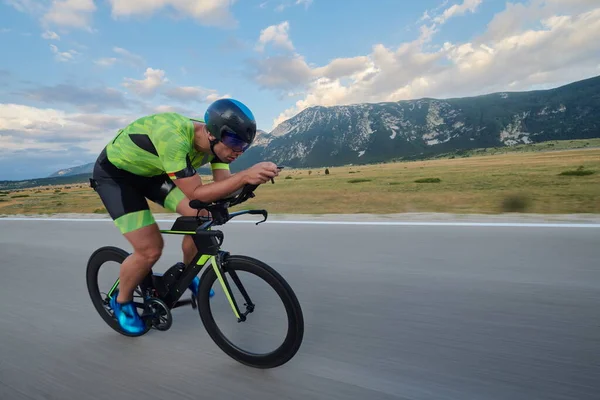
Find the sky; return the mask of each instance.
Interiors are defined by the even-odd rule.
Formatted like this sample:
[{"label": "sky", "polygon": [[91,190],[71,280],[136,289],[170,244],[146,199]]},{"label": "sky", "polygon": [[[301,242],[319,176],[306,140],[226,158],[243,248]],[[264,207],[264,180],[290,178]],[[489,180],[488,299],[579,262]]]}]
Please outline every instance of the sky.
[{"label": "sky", "polygon": [[516,91],[555,87],[600,74],[600,0],[539,0],[517,1],[485,0],[159,0],[0,0],[0,181],[44,177],[60,169],[95,161],[99,152],[119,128],[144,115],[159,112],[179,112],[192,117],[202,117],[207,106],[220,97],[232,97],[245,103],[254,112],[259,128],[267,131],[308,107],[413,99],[423,97],[461,97],[501,91]]}]

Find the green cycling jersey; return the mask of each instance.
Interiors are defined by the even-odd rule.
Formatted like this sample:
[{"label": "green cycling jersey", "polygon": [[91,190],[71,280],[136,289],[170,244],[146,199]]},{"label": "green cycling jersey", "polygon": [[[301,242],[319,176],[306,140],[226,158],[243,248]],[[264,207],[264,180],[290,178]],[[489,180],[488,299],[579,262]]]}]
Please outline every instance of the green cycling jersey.
[{"label": "green cycling jersey", "polygon": [[107,157],[116,167],[137,175],[148,177],[166,174],[172,179],[183,178],[195,175],[198,168],[210,161],[211,169],[222,169],[229,170],[229,165],[221,161],[212,154],[197,151],[194,146],[194,120],[177,113],[161,113],[143,117],[136,120],[123,129],[119,130],[116,136],[106,147]]}]

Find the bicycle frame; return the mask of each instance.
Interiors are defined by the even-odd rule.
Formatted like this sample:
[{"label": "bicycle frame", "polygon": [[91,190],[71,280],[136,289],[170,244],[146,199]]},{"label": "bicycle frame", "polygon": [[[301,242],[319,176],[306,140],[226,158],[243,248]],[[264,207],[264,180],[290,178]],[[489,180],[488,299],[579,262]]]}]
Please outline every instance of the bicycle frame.
[{"label": "bicycle frame", "polygon": [[[222,261],[229,254],[221,250],[224,234],[220,231],[212,231],[211,227],[216,224],[223,224],[233,217],[245,214],[261,214],[265,216],[265,220],[258,222],[257,224],[265,221],[267,213],[265,210],[244,210],[229,214],[226,209],[221,211],[225,214],[217,214],[217,218],[180,216],[176,219],[171,229],[160,229],[161,234],[191,235],[198,251],[190,263],[186,265],[180,276],[172,285],[165,295],[158,296],[171,309],[192,303],[194,300],[179,301],[181,297],[195,278],[205,266],[211,265],[231,306],[233,312],[239,323],[245,321],[247,313],[252,311],[254,305],[242,285],[236,274],[232,272],[232,277],[246,301],[247,311],[242,314],[233,296],[228,281],[223,277]],[[155,287],[152,270],[142,281],[141,286],[147,289]],[[111,298],[121,279],[118,278],[107,294]],[[204,221],[201,225],[197,224]]]}]

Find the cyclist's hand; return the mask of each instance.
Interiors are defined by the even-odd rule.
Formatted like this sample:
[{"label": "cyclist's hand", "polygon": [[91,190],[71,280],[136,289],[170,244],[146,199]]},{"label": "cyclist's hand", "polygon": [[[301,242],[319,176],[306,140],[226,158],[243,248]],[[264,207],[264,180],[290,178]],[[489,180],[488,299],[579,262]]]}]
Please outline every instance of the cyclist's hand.
[{"label": "cyclist's hand", "polygon": [[263,184],[267,182],[278,175],[279,171],[275,163],[269,162],[261,162],[248,169],[245,171],[246,179],[246,183],[254,185],[258,185]]}]

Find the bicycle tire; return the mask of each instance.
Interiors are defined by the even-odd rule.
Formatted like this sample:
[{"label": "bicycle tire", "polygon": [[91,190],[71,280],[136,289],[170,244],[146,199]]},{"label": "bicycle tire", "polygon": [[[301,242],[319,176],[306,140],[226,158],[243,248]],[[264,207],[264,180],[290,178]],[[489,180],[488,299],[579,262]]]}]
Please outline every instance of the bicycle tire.
[{"label": "bicycle tire", "polygon": [[120,264],[131,254],[120,248],[112,246],[105,246],[96,250],[90,257],[87,265],[86,276],[88,292],[92,302],[96,310],[104,321],[115,331],[125,336],[132,337],[142,336],[152,328],[146,324],[146,328],[142,332],[135,334],[130,333],[123,330],[116,319],[108,313],[103,304],[103,301],[98,284],[98,273],[101,266],[106,262],[113,261]]},{"label": "bicycle tire", "polygon": [[216,324],[210,308],[209,292],[217,277],[212,267],[208,267],[203,273],[198,293],[198,309],[203,324],[209,335],[218,347],[233,359],[245,365],[261,369],[275,368],[284,364],[293,358],[300,348],[304,334],[304,320],[301,306],[293,290],[284,278],[270,266],[263,262],[251,257],[236,255],[229,255],[223,263],[222,267],[225,273],[230,270],[242,271],[250,273],[266,281],[276,292],[284,304],[288,320],[288,331],[283,342],[278,348],[267,354],[259,355],[244,351],[229,341],[223,334]]}]

